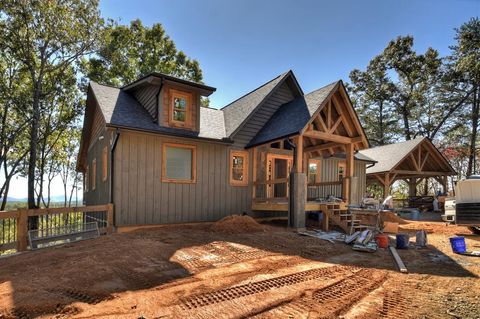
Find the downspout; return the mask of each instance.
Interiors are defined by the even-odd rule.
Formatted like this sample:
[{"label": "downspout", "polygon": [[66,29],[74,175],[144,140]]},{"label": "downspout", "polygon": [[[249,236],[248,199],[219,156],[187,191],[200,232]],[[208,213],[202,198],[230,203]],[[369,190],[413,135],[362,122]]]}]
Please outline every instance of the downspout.
[{"label": "downspout", "polygon": [[157,93],[156,94],[156,117],[155,119],[156,123],[159,123],[159,97],[164,83],[164,79],[165,78],[161,77],[159,88]]},{"label": "downspout", "polygon": [[111,158],[110,172],[109,176],[110,178],[109,197],[109,203],[113,203],[113,190],[114,176],[113,171],[114,173],[114,154],[116,147],[120,134],[118,127],[116,130],[114,139],[113,144],[111,149],[110,160]]},{"label": "downspout", "polygon": [[288,138],[284,141],[292,148],[293,152],[293,161],[294,165],[292,165],[292,171],[289,172],[288,193],[288,212],[289,210],[288,219],[288,223],[289,227],[293,225],[293,220],[291,214],[293,210],[293,203],[294,203],[292,199],[293,197],[293,187],[294,189],[293,180],[293,172],[296,171],[296,167],[297,163],[296,158],[296,144]]}]

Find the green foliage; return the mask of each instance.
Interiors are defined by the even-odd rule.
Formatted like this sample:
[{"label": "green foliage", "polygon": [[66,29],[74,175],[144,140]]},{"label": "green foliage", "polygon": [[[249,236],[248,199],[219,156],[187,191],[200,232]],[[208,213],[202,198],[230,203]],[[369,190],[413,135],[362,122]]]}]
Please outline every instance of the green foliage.
[{"label": "green foliage", "polygon": [[[28,100],[21,108],[28,120],[28,163],[27,170],[29,207],[35,207],[35,192],[38,199],[43,196],[42,184],[45,171],[45,161],[52,146],[79,115],[79,106],[75,98],[78,94],[76,87],[77,76],[75,67],[81,57],[92,52],[96,49],[103,24],[98,8],[98,0],[34,1],[14,0],[0,2],[0,32],[1,36],[0,49],[9,59],[1,60],[11,67],[17,65],[23,76],[17,83],[27,92]],[[56,165],[51,160],[48,165]],[[15,144],[21,144],[17,138]]]},{"label": "green foliage", "polygon": [[83,72],[88,79],[104,84],[116,86],[121,86],[134,81],[143,76],[152,72],[159,72],[201,83],[203,77],[198,61],[190,59],[181,51],[177,50],[175,44],[166,33],[162,25],[158,23],[153,24],[152,27],[147,27],[139,20],[135,20],[130,23],[130,26],[120,25],[111,21],[104,31],[101,48],[96,54],[88,59],[84,59],[81,66]]},{"label": "green foliage", "polygon": [[387,75],[387,69],[384,58],[380,55],[372,59],[364,72],[357,69],[353,70],[350,74],[350,78],[352,83],[349,87],[352,93],[352,100],[356,107],[372,146],[381,145],[392,143],[395,136],[399,132],[399,127],[397,123],[398,116],[395,112],[394,106],[391,100],[392,93],[394,89],[394,85]]}]

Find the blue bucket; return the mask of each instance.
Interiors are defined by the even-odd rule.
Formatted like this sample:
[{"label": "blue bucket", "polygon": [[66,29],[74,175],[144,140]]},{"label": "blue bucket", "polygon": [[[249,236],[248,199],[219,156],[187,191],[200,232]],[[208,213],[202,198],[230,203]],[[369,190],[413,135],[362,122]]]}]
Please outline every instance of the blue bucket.
[{"label": "blue bucket", "polygon": [[408,249],[409,243],[409,235],[407,234],[397,234],[396,237],[396,248],[399,249]]},{"label": "blue bucket", "polygon": [[460,236],[458,237],[453,237],[449,238],[452,248],[453,252],[456,253],[465,253],[466,251],[466,249],[465,238]]}]

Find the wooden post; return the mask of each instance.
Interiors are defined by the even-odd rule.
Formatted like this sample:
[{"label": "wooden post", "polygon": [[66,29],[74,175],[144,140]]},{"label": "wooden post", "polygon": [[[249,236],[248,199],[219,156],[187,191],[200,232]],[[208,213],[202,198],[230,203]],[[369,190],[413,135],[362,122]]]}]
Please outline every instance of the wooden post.
[{"label": "wooden post", "polygon": [[417,192],[417,179],[415,178],[411,178],[408,180],[409,184],[409,196],[416,196]]},{"label": "wooden post", "polygon": [[346,165],[345,176],[343,182],[343,196],[346,202],[350,204],[351,198],[351,193],[352,185],[351,185],[353,174],[354,176],[354,144],[353,143],[345,145],[346,153]]},{"label": "wooden post", "polygon": [[297,144],[295,149],[296,155],[295,171],[298,173],[304,172],[303,171],[303,137],[301,134],[297,139]]},{"label": "wooden post", "polygon": [[389,172],[385,174],[384,183],[384,191],[383,189],[384,200],[388,195],[389,197],[390,189],[390,184],[391,184]]},{"label": "wooden post", "polygon": [[108,206],[107,211],[107,234],[109,234],[113,233],[114,225],[114,205],[111,203],[110,203],[106,206]]},{"label": "wooden post", "polygon": [[28,246],[28,210],[24,209],[19,209],[18,211],[19,215],[16,221],[17,223],[17,249],[19,252],[22,251],[26,251]]}]

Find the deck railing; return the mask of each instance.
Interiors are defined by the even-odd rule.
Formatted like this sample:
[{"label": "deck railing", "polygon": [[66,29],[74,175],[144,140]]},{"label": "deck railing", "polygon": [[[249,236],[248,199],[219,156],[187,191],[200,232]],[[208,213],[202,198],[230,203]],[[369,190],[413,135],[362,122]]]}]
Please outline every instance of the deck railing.
[{"label": "deck railing", "polygon": [[[113,204],[75,207],[47,208],[37,209],[19,209],[15,211],[0,211],[0,252],[9,250],[24,251],[28,249],[28,232],[34,228],[36,238],[45,238],[66,235],[85,230],[87,225],[91,225],[95,223],[101,233],[109,233],[113,232]],[[32,217],[37,217],[35,222]]]},{"label": "deck railing", "polygon": [[[289,179],[287,178],[283,178],[279,179],[262,181],[253,181],[253,202],[281,202],[288,201]],[[307,200],[314,200],[321,197],[326,197],[330,195],[337,197],[342,197],[343,181],[333,181],[329,182],[307,183]]]}]

